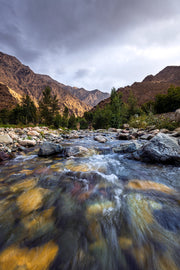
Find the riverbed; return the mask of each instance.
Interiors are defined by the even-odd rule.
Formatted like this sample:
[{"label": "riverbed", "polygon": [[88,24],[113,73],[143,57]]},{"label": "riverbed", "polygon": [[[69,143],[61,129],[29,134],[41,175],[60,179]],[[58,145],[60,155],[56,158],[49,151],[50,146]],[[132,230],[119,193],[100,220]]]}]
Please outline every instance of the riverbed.
[{"label": "riverbed", "polygon": [[105,144],[94,141],[92,136],[79,139],[64,140],[62,146],[67,147],[80,145],[86,147],[89,151],[87,155],[65,157],[61,154],[49,157],[38,157],[38,147],[33,148],[25,154],[18,155],[15,159],[1,163],[0,168],[0,226],[1,230],[0,245],[0,269],[5,270],[12,269],[18,269],[84,270],[142,270],[180,270],[180,259],[179,255],[180,247],[180,202],[179,198],[180,190],[180,168],[169,165],[162,165],[148,164],[128,159],[125,154],[114,153],[113,148],[118,146],[121,142],[111,135]]}]

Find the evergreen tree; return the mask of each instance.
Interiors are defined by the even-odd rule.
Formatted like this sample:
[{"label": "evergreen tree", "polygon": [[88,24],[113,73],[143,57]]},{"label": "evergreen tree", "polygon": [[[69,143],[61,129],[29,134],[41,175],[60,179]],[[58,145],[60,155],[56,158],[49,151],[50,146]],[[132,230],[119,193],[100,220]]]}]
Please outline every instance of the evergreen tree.
[{"label": "evergreen tree", "polygon": [[58,100],[56,95],[52,95],[51,93],[51,89],[48,85],[43,92],[43,95],[41,100],[39,104],[40,117],[42,118],[43,122],[47,125],[52,125],[54,118],[58,111]]},{"label": "evergreen tree", "polygon": [[36,115],[37,110],[35,105],[33,101],[31,99],[28,94],[22,98],[22,102],[21,104],[22,110],[23,116],[22,114],[23,120],[23,124],[27,124],[31,122],[34,123],[36,123],[37,119],[37,113]]}]

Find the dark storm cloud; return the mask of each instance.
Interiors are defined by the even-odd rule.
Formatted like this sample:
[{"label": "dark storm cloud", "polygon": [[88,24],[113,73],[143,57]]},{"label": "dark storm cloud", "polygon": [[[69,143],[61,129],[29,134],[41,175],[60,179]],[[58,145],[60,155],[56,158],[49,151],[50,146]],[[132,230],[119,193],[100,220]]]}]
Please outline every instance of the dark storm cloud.
[{"label": "dark storm cloud", "polygon": [[[162,46],[168,46],[180,39],[179,32],[179,19],[180,9],[179,0],[77,0],[0,0],[0,49],[8,53],[13,54],[26,64],[31,65],[39,72],[46,71],[51,75],[56,76],[57,70],[63,70],[63,79],[67,73],[67,79],[71,84],[71,79],[74,78],[76,83],[79,78],[86,84],[86,77],[92,81],[88,76],[96,74],[98,80],[104,73],[103,69],[107,68],[108,63],[112,70],[115,72],[112,63],[109,63],[109,59],[104,60],[108,54],[113,53],[113,46],[116,47],[116,54],[110,61],[114,61],[119,52],[127,51],[122,47],[133,46],[140,46],[146,48],[151,45]],[[90,69],[86,65],[89,60]],[[103,55],[101,51],[106,48]],[[101,70],[101,74],[97,75]]]}]

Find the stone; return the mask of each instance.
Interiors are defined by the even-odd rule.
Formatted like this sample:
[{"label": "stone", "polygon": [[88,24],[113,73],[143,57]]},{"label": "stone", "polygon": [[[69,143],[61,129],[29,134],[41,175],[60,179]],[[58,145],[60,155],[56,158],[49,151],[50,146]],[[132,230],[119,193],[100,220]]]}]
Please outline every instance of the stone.
[{"label": "stone", "polygon": [[129,140],[129,133],[118,133],[117,136],[118,139],[121,140]]},{"label": "stone", "polygon": [[19,139],[18,142],[20,145],[27,147],[32,147],[36,145],[36,141],[34,140],[24,139],[26,140]]},{"label": "stone", "polygon": [[149,140],[153,138],[155,136],[152,134],[145,134],[139,137],[141,138],[139,139],[144,140]]},{"label": "stone", "polygon": [[175,120],[176,122],[180,122],[180,108],[176,110],[175,113]]},{"label": "stone", "polygon": [[30,136],[35,136],[39,137],[39,133],[37,131],[33,130],[32,131],[28,131],[27,135]]},{"label": "stone", "polygon": [[3,251],[0,254],[0,269],[2,270],[6,270],[10,269],[12,270],[19,269],[23,269],[32,270],[30,269],[42,270],[49,269],[50,264],[53,262],[58,252],[58,246],[53,241],[49,241],[49,242],[43,245],[30,249],[26,248],[27,247],[21,248],[16,245],[12,245],[8,247]]},{"label": "stone", "polygon": [[14,157],[12,156],[14,155],[7,153],[6,153],[2,151],[0,151],[0,162],[3,161],[8,160]]},{"label": "stone", "polygon": [[45,193],[45,190],[41,188],[36,188],[32,189],[22,193],[17,199],[17,204],[21,212],[26,215],[38,209],[42,206],[43,202],[43,193]]},{"label": "stone", "polygon": [[136,158],[137,157],[135,156],[139,156],[140,160],[145,162],[156,163],[171,164],[179,166],[180,164],[180,147],[177,140],[174,138],[168,135],[163,133],[160,133],[157,135],[147,143],[135,152],[136,154],[137,155],[132,157]]},{"label": "stone", "polygon": [[65,152],[66,156],[70,157],[71,156],[84,156],[88,154],[89,154],[89,150],[86,148],[82,146],[75,146],[67,148],[66,148]]},{"label": "stone", "polygon": [[104,136],[100,135],[97,136],[96,137],[95,135],[94,140],[99,142],[100,143],[105,143],[107,140]]},{"label": "stone", "polygon": [[124,237],[120,237],[119,240],[119,244],[122,249],[126,250],[130,248],[130,246],[131,248],[133,243],[131,238]]},{"label": "stone", "polygon": [[0,143],[8,144],[12,144],[13,142],[12,138],[7,134],[3,134],[5,135],[0,135]]},{"label": "stone", "polygon": [[131,153],[135,151],[141,147],[141,145],[139,143],[135,142],[131,142],[129,143],[124,143],[122,144],[118,147],[113,149],[114,152],[117,153]]},{"label": "stone", "polygon": [[127,185],[127,188],[139,190],[153,190],[158,191],[169,194],[174,194],[175,192],[175,190],[163,184],[154,182],[153,181],[149,181],[134,179],[135,180],[131,180]]},{"label": "stone", "polygon": [[38,155],[38,156],[42,157],[43,156],[48,156],[53,155],[58,153],[62,153],[63,151],[63,147],[61,145],[48,142],[46,142],[42,144],[39,150]]},{"label": "stone", "polygon": [[14,140],[18,140],[19,136],[18,138],[18,135],[13,132],[10,132],[8,133],[10,137]]}]

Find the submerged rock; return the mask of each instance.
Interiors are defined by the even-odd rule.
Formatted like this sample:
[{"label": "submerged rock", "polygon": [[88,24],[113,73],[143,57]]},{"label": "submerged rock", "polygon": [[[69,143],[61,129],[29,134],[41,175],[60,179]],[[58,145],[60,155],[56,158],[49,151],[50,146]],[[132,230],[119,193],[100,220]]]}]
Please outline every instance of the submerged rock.
[{"label": "submerged rock", "polygon": [[11,153],[6,153],[2,151],[0,151],[0,162],[3,161],[8,160],[13,158],[15,156]]},{"label": "submerged rock", "polygon": [[74,147],[67,148],[65,152],[66,156],[70,157],[71,156],[83,156],[88,154],[89,152],[90,151],[86,148],[82,146],[72,146]]},{"label": "submerged rock", "polygon": [[19,246],[15,245],[10,246],[6,249],[0,254],[0,269],[2,270],[13,269],[11,270],[20,269],[35,269],[40,270],[49,269],[50,264],[52,263],[56,256],[58,252],[58,246],[52,241],[49,242],[43,245],[30,249],[26,248],[28,247],[20,248]]},{"label": "submerged rock", "polygon": [[145,162],[158,163],[171,164],[176,165],[180,165],[180,147],[176,139],[166,134],[160,133],[157,135],[146,144],[139,149],[133,156],[136,159],[138,159]]},{"label": "submerged rock", "polygon": [[55,154],[64,152],[63,151],[63,147],[61,145],[48,142],[46,142],[42,144],[39,150],[38,155],[39,156],[49,156]]},{"label": "submerged rock", "polygon": [[127,186],[127,187],[131,189],[142,190],[154,190],[162,192],[169,194],[171,194],[175,193],[175,190],[163,184],[154,182],[153,181],[149,181],[139,180],[135,179],[135,180],[130,181]]}]

